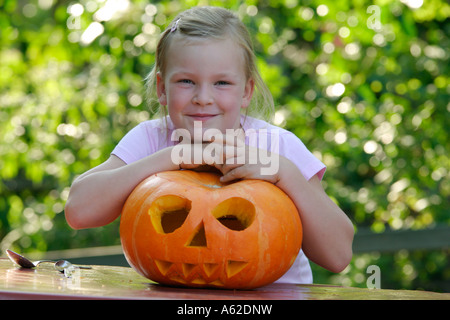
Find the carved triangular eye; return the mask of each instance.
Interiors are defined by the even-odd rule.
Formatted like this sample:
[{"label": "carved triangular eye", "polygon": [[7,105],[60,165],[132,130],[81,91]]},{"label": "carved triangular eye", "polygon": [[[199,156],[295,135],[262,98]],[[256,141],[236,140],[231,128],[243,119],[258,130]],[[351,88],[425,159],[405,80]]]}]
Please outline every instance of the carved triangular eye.
[{"label": "carved triangular eye", "polygon": [[247,229],[251,225],[254,220],[255,216],[255,208],[253,204],[249,201],[243,198],[235,197],[226,200],[222,202],[217,206],[213,209],[212,213],[215,218],[224,226],[229,229],[235,231],[241,231]]},{"label": "carved triangular eye", "polygon": [[185,198],[174,195],[167,195],[159,198],[155,200],[149,208],[148,212],[151,218],[152,223],[155,229],[158,233],[165,234],[171,233],[182,226],[188,215],[191,209],[191,201]]}]

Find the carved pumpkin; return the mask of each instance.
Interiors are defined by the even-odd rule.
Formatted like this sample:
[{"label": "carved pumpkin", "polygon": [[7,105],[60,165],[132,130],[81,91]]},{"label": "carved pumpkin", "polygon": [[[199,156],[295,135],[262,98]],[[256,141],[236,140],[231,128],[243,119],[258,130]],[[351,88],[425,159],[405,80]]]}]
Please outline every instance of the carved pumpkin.
[{"label": "carved pumpkin", "polygon": [[158,173],[141,182],[130,195],[123,208],[120,227],[120,235],[125,256],[130,265],[140,274],[152,280],[163,284],[179,286],[233,288],[253,288],[269,284],[283,275],[293,263],[300,249],[302,240],[302,227],[297,209],[289,197],[273,184],[259,180],[245,180],[223,185],[219,180],[219,175],[212,173],[183,170]]}]

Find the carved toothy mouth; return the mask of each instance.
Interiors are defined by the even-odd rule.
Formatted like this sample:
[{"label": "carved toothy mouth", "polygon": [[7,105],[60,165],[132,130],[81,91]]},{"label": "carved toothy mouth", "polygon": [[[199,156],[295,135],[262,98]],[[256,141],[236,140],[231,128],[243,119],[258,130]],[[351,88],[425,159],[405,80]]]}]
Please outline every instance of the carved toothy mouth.
[{"label": "carved toothy mouth", "polygon": [[[181,263],[177,263],[161,260],[154,259],[155,266],[162,275],[170,280],[183,285],[199,285],[224,286],[223,282],[215,274],[223,264],[215,263],[205,263],[199,264]],[[236,275],[244,269],[249,263],[245,261],[240,261],[228,260],[225,265],[225,273],[228,279]]]}]

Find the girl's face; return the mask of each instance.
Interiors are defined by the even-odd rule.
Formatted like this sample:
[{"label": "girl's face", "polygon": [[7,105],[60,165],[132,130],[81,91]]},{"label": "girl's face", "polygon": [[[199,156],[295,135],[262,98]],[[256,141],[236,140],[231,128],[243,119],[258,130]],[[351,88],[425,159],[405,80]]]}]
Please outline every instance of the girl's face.
[{"label": "girl's face", "polygon": [[244,55],[242,49],[230,39],[224,40],[198,39],[186,39],[179,37],[174,37],[168,51],[166,69],[163,74],[157,73],[157,92],[160,104],[168,106],[168,112],[175,127],[187,129],[193,138],[194,126],[194,121],[201,121],[203,130],[211,128],[218,129],[224,133],[226,129],[236,129],[240,127],[240,110],[247,107],[251,100],[254,88],[254,83],[252,79],[247,79],[244,66]]}]

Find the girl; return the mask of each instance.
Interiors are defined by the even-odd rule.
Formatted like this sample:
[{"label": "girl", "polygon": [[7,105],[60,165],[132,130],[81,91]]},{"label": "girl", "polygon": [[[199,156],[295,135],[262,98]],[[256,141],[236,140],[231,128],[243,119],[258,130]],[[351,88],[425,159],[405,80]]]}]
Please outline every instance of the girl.
[{"label": "girl", "polygon": [[[250,37],[246,28],[236,16],[225,8],[201,7],[188,10],[178,15],[162,35],[157,47],[154,67],[148,77],[148,88],[156,97],[166,115],[160,119],[145,121],[130,131],[115,148],[108,160],[78,177],[73,183],[65,209],[66,218],[70,226],[77,229],[103,226],[115,220],[119,215],[126,199],[138,183],[152,174],[163,171],[185,169],[200,169],[209,164],[222,173],[222,182],[229,182],[236,179],[263,179],[275,184],[291,197],[299,210],[304,232],[302,249],[290,270],[278,282],[312,283],[312,275],[307,257],[317,264],[333,272],[340,272],[349,264],[352,254],[353,226],[345,214],[325,193],[320,183],[326,167],[309,152],[303,144],[294,134],[247,115],[249,110],[259,113],[273,109],[273,100],[257,70]],[[226,144],[226,148],[222,148],[223,161],[202,158],[200,162],[174,159],[174,149],[181,144],[172,138],[173,131],[182,130],[195,138],[195,130],[199,123],[203,134],[210,128],[223,133],[231,129],[247,132],[261,132],[278,140],[268,144],[261,142],[268,139],[252,139],[246,134],[246,143],[206,139],[199,142],[204,151],[208,147]],[[264,148],[277,155],[278,167],[272,172],[263,174],[261,162],[249,161],[256,154],[260,154]],[[182,146],[194,148],[199,141],[183,139]],[[232,161],[243,155],[247,161]]]}]

